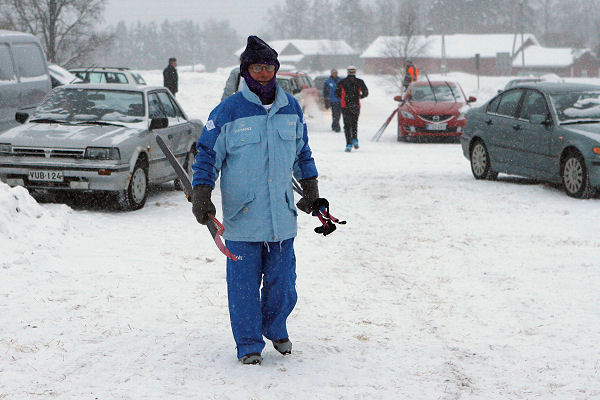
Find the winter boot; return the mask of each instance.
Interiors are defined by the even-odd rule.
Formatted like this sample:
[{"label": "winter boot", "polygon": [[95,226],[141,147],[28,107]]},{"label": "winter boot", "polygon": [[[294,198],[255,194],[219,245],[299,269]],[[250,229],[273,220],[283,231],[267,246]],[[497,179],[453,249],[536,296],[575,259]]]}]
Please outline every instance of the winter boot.
[{"label": "winter boot", "polygon": [[243,364],[248,365],[259,365],[261,364],[263,359],[260,353],[250,353],[243,356],[239,359]]},{"label": "winter boot", "polygon": [[352,148],[352,145],[350,144],[348,144],[345,149],[345,152],[351,152]]},{"label": "winter boot", "polygon": [[355,149],[358,149],[359,147],[358,141],[357,139],[353,139],[353,140],[352,144]]},{"label": "winter boot", "polygon": [[287,355],[291,354],[292,346],[292,342],[288,339],[290,338],[287,338],[276,341],[272,341],[274,348],[283,355]]}]

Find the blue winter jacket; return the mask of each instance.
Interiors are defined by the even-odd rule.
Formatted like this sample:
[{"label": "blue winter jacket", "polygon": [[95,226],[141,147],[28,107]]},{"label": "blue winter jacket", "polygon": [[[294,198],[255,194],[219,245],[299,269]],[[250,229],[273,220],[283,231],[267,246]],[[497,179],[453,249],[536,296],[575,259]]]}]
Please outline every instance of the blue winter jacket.
[{"label": "blue winter jacket", "polygon": [[327,95],[329,99],[330,103],[340,103],[340,98],[335,95],[335,92],[337,85],[341,80],[342,79],[338,76],[335,80],[331,75],[324,83],[324,87],[327,91]]},{"label": "blue winter jacket", "polygon": [[318,176],[308,141],[307,129],[301,108],[296,99],[277,85],[275,101],[268,113],[258,98],[244,83],[242,91],[227,98],[212,111],[197,144],[197,153],[193,167],[193,185],[214,185],[220,172],[223,219],[225,230],[224,237],[229,240],[258,242],[267,241],[282,241],[296,236],[297,228],[296,222],[297,214],[292,186],[292,174],[299,180]]}]

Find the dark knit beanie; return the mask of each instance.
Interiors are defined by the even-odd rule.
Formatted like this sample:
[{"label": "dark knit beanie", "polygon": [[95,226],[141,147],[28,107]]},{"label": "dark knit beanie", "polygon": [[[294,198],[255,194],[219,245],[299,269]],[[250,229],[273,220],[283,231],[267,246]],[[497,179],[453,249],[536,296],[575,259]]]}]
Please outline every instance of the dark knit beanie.
[{"label": "dark knit beanie", "polygon": [[262,40],[256,36],[249,36],[247,40],[247,44],[246,48],[240,57],[240,70],[243,71],[247,70],[248,66],[252,64],[268,64],[276,66],[276,72],[279,68],[280,64],[277,59],[278,53]]},{"label": "dark knit beanie", "polygon": [[[278,53],[258,37],[249,35],[246,48],[240,57],[240,72],[250,90],[255,93],[263,104],[271,104],[274,100],[276,92],[276,73],[279,69],[280,65],[277,59]],[[263,86],[258,82],[254,80],[248,71],[248,66],[252,64],[260,64],[275,65],[276,69],[272,79],[268,84]]]}]

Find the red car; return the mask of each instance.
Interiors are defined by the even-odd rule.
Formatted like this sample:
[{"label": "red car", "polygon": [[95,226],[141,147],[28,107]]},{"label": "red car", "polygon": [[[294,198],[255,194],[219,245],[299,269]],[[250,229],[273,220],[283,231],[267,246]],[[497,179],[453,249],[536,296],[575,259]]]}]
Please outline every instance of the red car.
[{"label": "red car", "polygon": [[277,74],[278,78],[282,78],[286,76],[292,77],[294,81],[290,92],[298,99],[302,107],[303,111],[310,105],[318,103],[318,90],[315,86],[310,76],[302,72],[278,72]]},{"label": "red car", "polygon": [[466,104],[477,101],[474,97],[467,98],[459,84],[451,81],[418,81],[412,83],[408,88],[404,96],[396,96],[394,100],[399,101],[398,112],[398,141],[416,141],[423,138],[445,138],[458,141],[464,129],[466,120],[461,110]]}]

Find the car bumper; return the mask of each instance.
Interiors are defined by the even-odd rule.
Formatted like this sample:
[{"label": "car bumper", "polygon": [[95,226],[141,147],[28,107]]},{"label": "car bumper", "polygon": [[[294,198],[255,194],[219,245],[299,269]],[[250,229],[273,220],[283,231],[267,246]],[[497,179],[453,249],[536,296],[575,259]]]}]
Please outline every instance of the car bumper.
[{"label": "car bumper", "polygon": [[596,188],[600,188],[600,160],[591,160],[587,165],[590,185]]},{"label": "car bumper", "polygon": [[414,123],[414,120],[400,120],[399,123],[398,131],[401,136],[410,137],[455,137],[457,138],[461,136],[464,130],[464,124],[448,123],[445,129],[439,130],[433,130],[427,129],[427,125],[424,123]]},{"label": "car bumper", "polygon": [[[23,186],[30,189],[65,190],[88,191],[114,191],[126,189],[130,178],[130,167],[126,164],[104,164],[92,162],[80,163],[57,163],[21,160],[15,161],[6,161],[6,159],[0,159],[0,180],[11,186]],[[62,173],[62,181],[49,181],[29,180],[30,171],[58,171]]]}]

